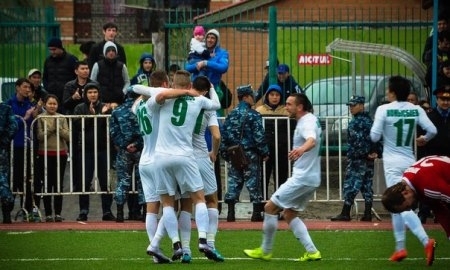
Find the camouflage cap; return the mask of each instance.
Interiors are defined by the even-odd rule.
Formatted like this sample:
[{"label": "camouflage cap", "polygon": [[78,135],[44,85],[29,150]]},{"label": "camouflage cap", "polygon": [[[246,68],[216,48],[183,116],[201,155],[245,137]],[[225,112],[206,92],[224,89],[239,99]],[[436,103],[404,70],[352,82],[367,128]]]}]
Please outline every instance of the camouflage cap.
[{"label": "camouflage cap", "polygon": [[360,103],[364,104],[365,102],[365,97],[363,96],[352,96],[349,101],[346,105],[349,106],[355,105]]},{"label": "camouflage cap", "polygon": [[252,95],[254,94],[252,89],[251,85],[245,85],[237,87],[237,95],[240,96],[248,95]]}]

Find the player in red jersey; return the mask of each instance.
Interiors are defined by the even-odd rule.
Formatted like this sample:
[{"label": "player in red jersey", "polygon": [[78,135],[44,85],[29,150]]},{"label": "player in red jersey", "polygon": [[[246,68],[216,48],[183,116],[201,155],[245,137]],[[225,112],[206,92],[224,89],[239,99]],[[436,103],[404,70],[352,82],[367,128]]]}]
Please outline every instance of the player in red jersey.
[{"label": "player in red jersey", "polygon": [[387,210],[393,213],[397,213],[416,208],[419,201],[423,202],[429,205],[435,215],[436,219],[441,225],[445,231],[450,241],[450,157],[444,156],[429,156],[421,159],[415,163],[405,171],[403,176],[402,181],[388,188],[384,193],[382,199],[382,203]]}]

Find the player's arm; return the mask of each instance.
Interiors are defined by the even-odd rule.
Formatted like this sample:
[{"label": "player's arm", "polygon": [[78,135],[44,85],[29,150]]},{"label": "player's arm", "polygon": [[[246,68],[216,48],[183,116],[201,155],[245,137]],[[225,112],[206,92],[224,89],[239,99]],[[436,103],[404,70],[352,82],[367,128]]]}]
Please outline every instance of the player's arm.
[{"label": "player's arm", "polygon": [[212,141],[212,146],[210,154],[210,158],[212,162],[215,162],[218,154],[219,153],[219,149],[221,138],[220,130],[218,125],[213,125],[208,127],[211,133]]},{"label": "player's arm", "polygon": [[209,98],[207,103],[203,108],[207,110],[216,110],[220,109],[221,106],[219,98],[213,86],[211,84],[211,87],[209,91]]},{"label": "player's arm", "polygon": [[167,89],[157,94],[155,100],[158,104],[163,104],[167,99],[171,99],[186,95],[195,97],[200,95],[200,93],[194,89]]},{"label": "player's arm", "polygon": [[437,129],[435,125],[433,123],[428,117],[426,113],[422,108],[418,106],[419,114],[419,123],[418,123],[422,129],[426,131],[426,135],[422,135],[418,138],[416,140],[419,146],[422,146],[432,139],[437,133]]},{"label": "player's arm", "polygon": [[383,127],[382,113],[381,108],[378,108],[376,111],[375,115],[375,119],[372,127],[370,131],[370,137],[372,141],[372,142],[376,142],[380,141],[382,135]]}]

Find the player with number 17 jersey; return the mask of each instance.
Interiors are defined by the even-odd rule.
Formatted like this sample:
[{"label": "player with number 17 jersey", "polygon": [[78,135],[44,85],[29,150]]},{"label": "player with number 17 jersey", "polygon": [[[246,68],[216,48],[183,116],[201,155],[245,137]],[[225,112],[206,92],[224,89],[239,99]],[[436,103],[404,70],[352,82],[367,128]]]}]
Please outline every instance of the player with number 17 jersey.
[{"label": "player with number 17 jersey", "polygon": [[[407,168],[416,161],[414,153],[414,141],[416,137],[416,126],[419,125],[422,129],[426,131],[425,140],[429,141],[437,132],[436,128],[429,118],[427,117],[426,113],[421,107],[406,101],[392,101],[391,103],[385,104],[378,107],[376,111],[373,125],[370,134],[372,141],[379,141],[383,136],[383,162],[385,167],[385,171],[389,171],[389,167],[404,168],[403,170]],[[387,185],[390,186],[400,181],[402,179],[393,179],[386,177]]]}]

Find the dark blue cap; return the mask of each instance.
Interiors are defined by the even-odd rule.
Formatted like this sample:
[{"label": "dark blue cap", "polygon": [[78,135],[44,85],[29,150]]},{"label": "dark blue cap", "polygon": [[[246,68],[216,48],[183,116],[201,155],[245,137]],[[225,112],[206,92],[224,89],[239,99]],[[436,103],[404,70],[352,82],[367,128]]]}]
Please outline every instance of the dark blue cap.
[{"label": "dark blue cap", "polygon": [[363,96],[352,96],[347,104],[346,104],[347,106],[351,105],[355,105],[360,103],[364,104],[365,102],[365,97]]}]

